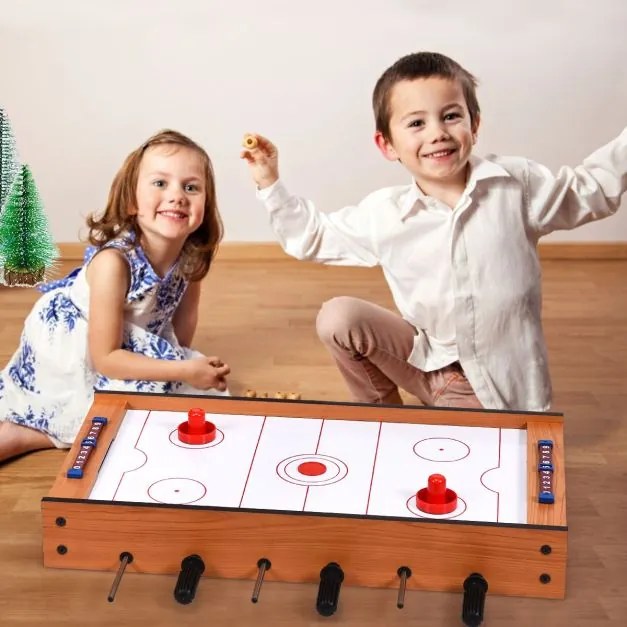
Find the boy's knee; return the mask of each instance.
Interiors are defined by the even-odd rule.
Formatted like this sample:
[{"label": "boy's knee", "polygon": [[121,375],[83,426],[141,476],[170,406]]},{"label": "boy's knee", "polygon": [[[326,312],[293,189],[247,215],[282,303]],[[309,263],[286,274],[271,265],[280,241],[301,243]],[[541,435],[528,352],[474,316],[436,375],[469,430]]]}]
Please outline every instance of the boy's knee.
[{"label": "boy's knee", "polygon": [[316,323],[317,334],[323,343],[331,343],[339,336],[343,336],[345,332],[353,328],[357,316],[358,318],[358,306],[359,300],[352,297],[344,296],[338,296],[324,302],[317,316]]}]

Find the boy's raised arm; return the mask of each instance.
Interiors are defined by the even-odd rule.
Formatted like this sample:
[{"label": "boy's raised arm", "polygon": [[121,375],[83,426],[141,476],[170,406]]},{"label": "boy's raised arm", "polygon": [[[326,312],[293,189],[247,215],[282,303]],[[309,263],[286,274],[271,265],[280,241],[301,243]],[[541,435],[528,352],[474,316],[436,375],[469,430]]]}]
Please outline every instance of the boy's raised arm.
[{"label": "boy's raised arm", "polygon": [[555,176],[548,168],[532,161],[528,162],[528,170],[526,178],[528,214],[532,225],[542,236],[556,230],[568,230],[592,221],[608,217],[617,211],[623,194],[627,191],[627,127],[619,136],[584,159],[582,164],[574,168],[563,166]]},{"label": "boy's raised arm", "polygon": [[371,213],[369,207],[363,204],[346,207],[339,211],[328,214],[319,211],[311,201],[291,195],[279,179],[278,160],[278,150],[268,139],[259,135],[246,135],[243,149],[240,156],[247,161],[253,178],[257,186],[257,195],[269,212],[271,225],[285,251],[296,258],[334,265],[376,266],[378,262],[373,243]]}]

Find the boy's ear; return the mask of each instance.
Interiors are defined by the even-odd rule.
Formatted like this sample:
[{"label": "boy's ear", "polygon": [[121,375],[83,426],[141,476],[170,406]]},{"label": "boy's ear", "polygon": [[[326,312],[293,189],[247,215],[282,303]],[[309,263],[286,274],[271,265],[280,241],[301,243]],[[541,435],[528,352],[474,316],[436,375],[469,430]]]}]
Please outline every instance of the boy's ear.
[{"label": "boy's ear", "polygon": [[480,124],[480,116],[477,116],[473,122],[472,126],[472,130],[473,144],[476,143],[477,139],[478,132]]},{"label": "boy's ear", "polygon": [[380,131],[376,131],[374,138],[375,143],[385,158],[391,161],[395,161],[399,160],[398,155],[391,143],[386,139]]}]

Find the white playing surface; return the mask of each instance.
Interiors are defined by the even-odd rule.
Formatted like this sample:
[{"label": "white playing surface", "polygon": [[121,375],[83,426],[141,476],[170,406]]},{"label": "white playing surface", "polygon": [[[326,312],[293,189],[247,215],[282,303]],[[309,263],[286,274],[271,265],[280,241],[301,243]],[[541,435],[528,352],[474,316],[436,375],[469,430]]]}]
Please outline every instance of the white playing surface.
[{"label": "white playing surface", "polygon": [[[262,416],[207,414],[206,419],[214,423],[218,430],[215,441],[195,447],[181,443],[177,436],[177,425],[187,419],[186,413],[132,410],[128,411],[112,444],[90,495],[89,499],[277,510],[401,517],[421,517],[493,522],[526,523],[526,430],[508,429]],[[428,476],[434,473],[444,474],[448,487],[458,494],[457,510],[445,515],[428,515],[417,509],[414,498],[417,491],[427,485]],[[318,462],[316,475],[303,474],[299,469],[302,462]]]}]

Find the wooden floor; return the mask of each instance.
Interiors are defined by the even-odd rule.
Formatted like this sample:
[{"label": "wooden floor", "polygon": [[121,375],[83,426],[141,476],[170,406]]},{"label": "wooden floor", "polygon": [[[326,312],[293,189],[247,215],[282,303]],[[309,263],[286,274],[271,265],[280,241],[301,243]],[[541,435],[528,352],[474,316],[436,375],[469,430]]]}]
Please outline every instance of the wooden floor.
[{"label": "wooden floor", "polygon": [[[627,261],[568,261],[544,261],[544,319],[555,391],[554,409],[565,413],[569,542],[569,559],[566,601],[553,601],[487,596],[485,626],[622,627],[627,623],[627,357]],[[64,452],[50,449],[0,466],[0,624],[4,626],[57,625],[152,625],[305,626],[332,624],[357,627],[407,625],[426,627],[460,625],[461,594],[408,591],[404,610],[397,610],[395,591],[343,587],[338,614],[326,620],[313,610],[318,586],[265,583],[258,604],[251,604],[252,582],[203,579],[195,602],[183,607],[172,599],[175,576],[125,574],[114,604],[105,600],[114,576],[110,573],[43,569],[39,506],[64,458]],[[313,323],[321,301],[343,293],[369,299],[391,308],[391,299],[378,270],[328,268],[292,261],[218,261],[206,281],[196,345],[202,352],[219,355],[232,366],[231,389],[236,395],[251,387],[261,391],[299,391],[305,399],[348,400],[345,388],[315,334]],[[23,318],[38,295],[34,290],[0,288],[0,366],[6,362],[17,345]]]}]

